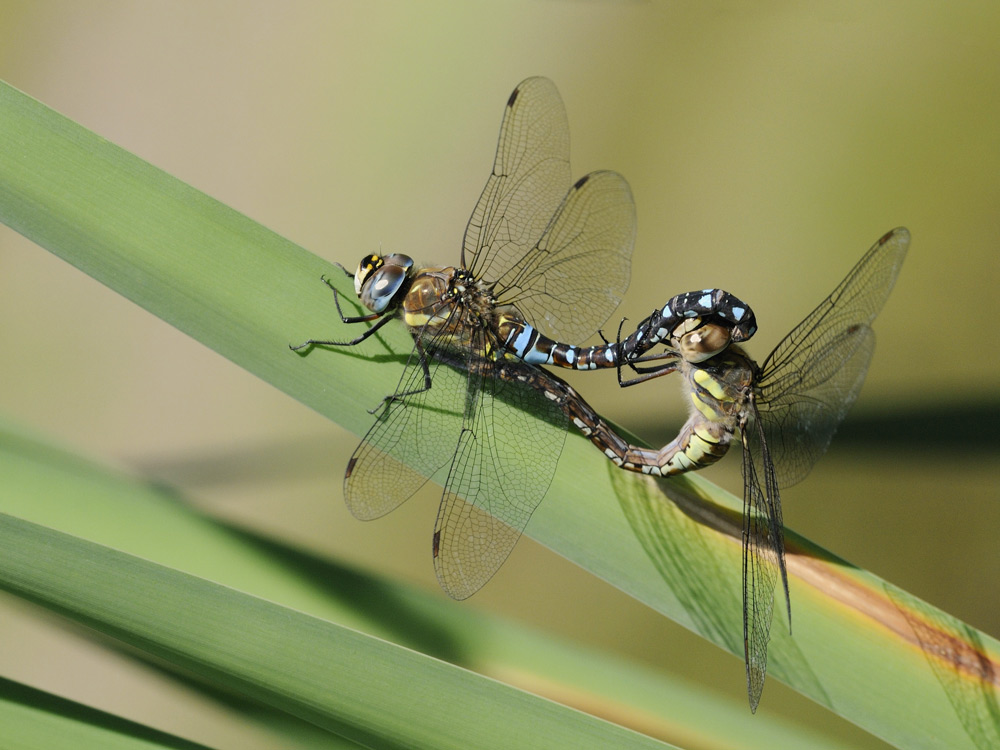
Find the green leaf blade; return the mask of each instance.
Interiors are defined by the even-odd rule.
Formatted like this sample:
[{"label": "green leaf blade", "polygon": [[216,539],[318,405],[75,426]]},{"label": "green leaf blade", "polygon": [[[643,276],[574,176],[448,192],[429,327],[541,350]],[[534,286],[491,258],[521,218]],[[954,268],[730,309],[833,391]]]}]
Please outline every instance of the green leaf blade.
[{"label": "green leaf blade", "polygon": [[[371,423],[365,409],[392,391],[400,371],[391,362],[407,351],[408,337],[403,330],[386,331],[383,340],[392,356],[320,351],[302,358],[286,347],[316,333],[316,324],[338,330],[329,294],[317,278],[331,266],[6,86],[0,88],[0,220],[272,384],[359,434]],[[790,564],[795,639],[791,641],[777,620],[772,631],[771,672],[850,720],[902,747],[922,747],[937,741],[953,748],[976,747],[998,735],[998,645],[995,639],[945,622],[932,607],[923,619],[940,622],[932,632],[948,632],[966,642],[953,652],[981,661],[978,673],[934,652],[946,639],[915,635],[921,630],[900,613],[909,631],[871,613],[897,611],[879,578],[860,571],[839,575],[846,565],[788,532],[790,547],[804,561],[822,560],[822,575],[812,578]],[[732,651],[738,621],[739,541],[724,520],[740,502],[697,477],[670,482],[652,494],[639,478],[612,475],[584,439],[570,437],[549,494],[528,526],[528,533],[590,571]],[[678,520],[679,542],[670,542],[659,529],[649,545],[622,511],[622,502],[652,509],[678,502],[686,497],[685,517],[699,516],[696,529]],[[715,561],[703,569],[681,560],[681,571],[698,585],[678,590],[676,576],[664,576],[660,544],[702,549],[701,559]],[[845,604],[840,594],[846,580],[853,599],[882,601],[872,612]],[[706,619],[705,602],[719,604],[713,620]]]},{"label": "green leaf blade", "polygon": [[664,747],[661,743],[398,646],[150,562],[5,515],[0,515],[0,546],[7,551],[0,562],[0,584],[6,590],[94,628],[213,684],[278,708],[354,741],[378,747],[447,748],[499,748],[533,747],[542,736],[547,747]]}]

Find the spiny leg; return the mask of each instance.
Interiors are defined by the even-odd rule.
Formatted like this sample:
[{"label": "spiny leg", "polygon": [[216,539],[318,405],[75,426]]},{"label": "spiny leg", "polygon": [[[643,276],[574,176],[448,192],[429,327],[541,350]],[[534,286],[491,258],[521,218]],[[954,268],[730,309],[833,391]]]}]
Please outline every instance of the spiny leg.
[{"label": "spiny leg", "polygon": [[353,346],[362,342],[379,330],[388,321],[395,316],[376,312],[368,315],[358,316],[345,316],[339,303],[340,294],[326,276],[321,276],[321,280],[333,291],[337,310],[343,323],[348,324],[378,320],[375,324],[368,329],[360,336],[350,341],[322,340],[311,339],[299,345],[288,345],[293,352],[312,346]]},{"label": "spiny leg", "polygon": [[[420,337],[415,335],[415,350],[418,355],[418,359],[423,375],[424,382],[423,387],[410,389],[385,396],[377,406],[369,410],[369,413],[374,414],[379,411],[382,407],[390,404],[395,401],[411,396],[423,393],[430,390],[432,386],[432,381],[428,361],[428,357]],[[449,361],[442,357],[440,361]]]},{"label": "spiny leg", "polygon": [[[679,355],[674,350],[669,350],[656,354],[648,354],[629,360],[627,364],[634,372],[639,373],[639,377],[623,380],[622,375],[622,356],[617,360],[616,365],[617,378],[620,387],[628,387],[676,371],[679,366],[677,362],[670,362],[650,368],[643,368],[636,366],[637,362],[657,361],[663,359],[677,359]],[[622,328],[626,320],[624,317],[619,324],[617,339],[619,352],[622,348]]]}]

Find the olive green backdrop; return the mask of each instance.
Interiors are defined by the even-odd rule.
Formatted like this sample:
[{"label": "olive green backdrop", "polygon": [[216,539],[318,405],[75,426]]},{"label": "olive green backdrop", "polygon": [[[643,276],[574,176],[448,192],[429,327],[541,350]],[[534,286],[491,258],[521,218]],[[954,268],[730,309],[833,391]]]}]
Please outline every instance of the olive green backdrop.
[{"label": "olive green backdrop", "polygon": [[[896,289],[875,325],[879,342],[865,389],[834,447],[805,483],[784,493],[786,522],[807,537],[991,634],[1000,635],[997,464],[1000,409],[1000,137],[1000,7],[995,3],[914,4],[738,3],[312,3],[0,2],[0,77],[116,143],[330,260],[353,267],[362,254],[383,249],[441,263],[457,261],[464,226],[490,169],[504,103],[514,85],[531,74],[554,79],[569,110],[574,176],[603,167],[623,172],[633,188],[640,217],[632,284],[620,313],[636,321],[676,292],[721,286],[753,304],[761,330],[749,349],[760,358],[828,293],[879,235],[900,224],[910,228],[914,241]],[[429,541],[437,499],[432,491],[375,524],[350,518],[340,498],[341,475],[356,439],[5,228],[0,229],[0,411],[87,453],[175,484],[210,510],[300,545],[433,588]],[[499,612],[690,675],[742,700],[742,665],[526,539],[492,583],[466,605]],[[161,711],[194,711],[175,685],[103,653],[6,596],[0,599],[0,643],[0,673],[143,721]],[[609,372],[571,379],[604,414],[646,437],[663,442],[682,421],[685,409],[670,379],[622,392]],[[846,744],[883,746],[771,680],[760,707],[840,732]],[[304,320],[289,340],[339,335],[333,305],[328,320]],[[220,717],[203,717],[210,740],[250,743]],[[738,461],[734,456],[710,474],[739,493]]]}]

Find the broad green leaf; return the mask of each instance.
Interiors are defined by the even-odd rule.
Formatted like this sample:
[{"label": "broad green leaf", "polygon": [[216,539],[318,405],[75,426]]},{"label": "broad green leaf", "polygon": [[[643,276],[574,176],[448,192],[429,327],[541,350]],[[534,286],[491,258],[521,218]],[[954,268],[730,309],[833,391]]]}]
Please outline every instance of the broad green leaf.
[{"label": "broad green leaf", "polygon": [[[1,87],[0,102],[0,220],[257,375],[358,433],[369,424],[365,408],[393,389],[409,341],[403,330],[387,331],[382,341],[393,355],[367,357],[335,351],[302,358],[288,352],[286,343],[302,339],[303,322],[332,320],[329,294],[316,280],[321,273],[338,274],[324,262],[7,87]],[[997,641],[953,623],[926,605],[900,607],[907,599],[875,577],[839,561],[789,532],[789,568],[795,627],[794,641],[776,620],[773,630],[771,673],[845,717],[900,747],[977,747],[997,736]],[[583,439],[570,439],[549,494],[528,527],[528,533],[585,568],[733,652],[740,654],[739,534],[732,522],[740,502],[695,476],[656,485],[606,469]],[[692,560],[675,558],[675,550],[698,552]],[[681,515],[699,523],[682,523]]]},{"label": "broad green leaf", "polygon": [[0,581],[5,589],[105,633],[212,684],[285,711],[349,739],[373,747],[446,748],[533,748],[542,736],[548,748],[665,747],[662,743],[410,650],[163,566],[6,515],[0,515]]},{"label": "broad green leaf", "polygon": [[[663,739],[685,744],[691,737],[706,745],[770,748],[808,746],[818,750],[826,745],[822,738],[784,726],[774,719],[754,720],[743,703],[723,700],[692,684],[658,675],[609,655],[547,637],[527,628],[483,615],[467,606],[399,584],[389,583],[193,513],[178,495],[110,472],[0,421],[0,510],[132,554],[400,644]],[[185,615],[176,611],[164,614],[165,620]]]}]

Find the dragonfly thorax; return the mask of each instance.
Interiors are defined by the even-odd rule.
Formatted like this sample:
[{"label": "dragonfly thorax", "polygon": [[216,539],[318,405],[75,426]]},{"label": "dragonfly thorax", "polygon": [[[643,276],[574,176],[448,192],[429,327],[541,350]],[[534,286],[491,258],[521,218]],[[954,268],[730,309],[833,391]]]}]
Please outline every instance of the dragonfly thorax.
[{"label": "dragonfly thorax", "polygon": [[738,346],[731,346],[724,352],[699,363],[686,359],[681,366],[684,385],[695,413],[701,416],[695,417],[695,421],[704,421],[727,425],[729,431],[735,429],[745,410],[757,374],[757,366]]},{"label": "dragonfly thorax", "polygon": [[382,313],[393,303],[398,301],[397,296],[405,293],[405,287],[414,263],[411,257],[401,254],[378,255],[370,254],[361,259],[354,277],[356,293],[366,307],[374,312]]},{"label": "dragonfly thorax", "polygon": [[478,281],[466,270],[453,267],[420,268],[412,277],[401,300],[403,322],[416,334],[433,338],[433,347],[453,348],[469,344],[473,339],[473,330],[490,331],[494,330],[497,313],[495,301],[489,289]]},{"label": "dragonfly thorax", "polygon": [[449,296],[456,299],[462,298],[473,289],[477,287],[476,281],[472,273],[465,269],[455,268],[451,279],[448,292]]}]

